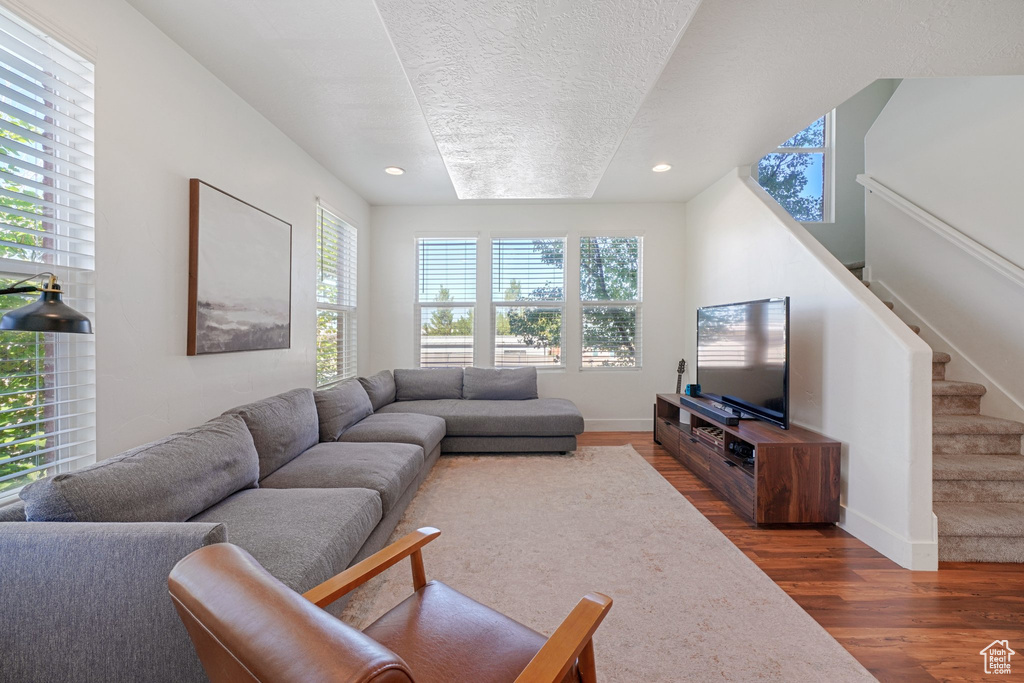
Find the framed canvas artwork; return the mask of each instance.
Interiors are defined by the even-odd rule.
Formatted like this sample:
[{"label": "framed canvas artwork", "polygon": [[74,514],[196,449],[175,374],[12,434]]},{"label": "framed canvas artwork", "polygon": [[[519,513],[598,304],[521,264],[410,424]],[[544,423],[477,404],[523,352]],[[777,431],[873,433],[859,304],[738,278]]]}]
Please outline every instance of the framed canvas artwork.
[{"label": "framed canvas artwork", "polygon": [[190,256],[187,354],[192,355],[289,348],[291,313],[291,225],[198,179],[190,179]]}]

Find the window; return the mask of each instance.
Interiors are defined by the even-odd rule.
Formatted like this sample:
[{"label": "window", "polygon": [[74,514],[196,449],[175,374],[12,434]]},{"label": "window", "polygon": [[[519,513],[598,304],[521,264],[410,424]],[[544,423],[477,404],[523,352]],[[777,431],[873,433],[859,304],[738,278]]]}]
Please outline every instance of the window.
[{"label": "window", "polygon": [[494,363],[496,367],[519,366],[564,367],[562,351],[565,282],[564,259],[566,242],[564,238],[529,239],[505,238],[492,241],[492,293],[494,328]]},{"label": "window", "polygon": [[[51,270],[63,283],[65,303],[93,318],[94,227],[93,200],[93,65],[0,8],[0,287]],[[8,497],[33,480],[70,469],[95,457],[95,373],[94,336],[87,335],[21,332],[0,332],[0,499]],[[0,295],[0,313],[23,305],[39,295]]]},{"label": "window", "polygon": [[774,151],[761,159],[758,164],[758,183],[799,222],[832,222],[832,117],[830,113],[820,118],[785,142]]},{"label": "window", "polygon": [[316,361],[317,385],[321,386],[356,376],[357,370],[356,318],[357,312],[357,230],[322,205],[318,203],[317,256],[317,352]]},{"label": "window", "polygon": [[449,367],[472,366],[474,361],[474,340],[477,244],[476,239],[419,239],[417,246],[418,255],[417,278],[417,312],[420,367]]},{"label": "window", "polygon": [[641,271],[642,237],[581,237],[580,250],[580,278],[582,353],[582,368],[639,368],[641,364]]}]

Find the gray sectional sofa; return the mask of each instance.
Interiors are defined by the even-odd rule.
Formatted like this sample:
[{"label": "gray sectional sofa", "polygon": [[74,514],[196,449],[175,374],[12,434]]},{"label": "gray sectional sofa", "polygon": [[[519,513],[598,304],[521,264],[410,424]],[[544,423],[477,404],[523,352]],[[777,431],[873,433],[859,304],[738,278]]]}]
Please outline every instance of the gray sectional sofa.
[{"label": "gray sectional sofa", "polygon": [[1,679],[24,681],[201,681],[206,677],[167,595],[166,581],[173,564],[196,548],[218,542],[235,543],[250,552],[266,569],[296,591],[303,592],[381,548],[441,453],[566,451],[574,449],[584,421],[570,401],[537,398],[535,371],[468,368],[388,371],[319,391],[298,389],[234,409],[206,423],[79,470],[42,479],[22,489],[20,502],[0,508],[0,629],[6,636]]}]

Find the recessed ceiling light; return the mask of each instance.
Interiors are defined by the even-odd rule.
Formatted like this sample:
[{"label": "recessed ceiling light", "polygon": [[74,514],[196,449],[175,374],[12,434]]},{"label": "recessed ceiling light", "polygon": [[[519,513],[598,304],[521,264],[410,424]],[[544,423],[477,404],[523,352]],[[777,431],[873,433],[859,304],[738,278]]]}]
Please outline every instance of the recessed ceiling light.
[{"label": "recessed ceiling light", "polygon": [[384,169],[387,174],[394,175],[401,175],[405,173],[404,169],[394,166],[389,166]]},{"label": "recessed ceiling light", "polygon": [[672,168],[671,164],[664,163],[660,163],[652,167],[652,171],[659,173],[668,171]]}]

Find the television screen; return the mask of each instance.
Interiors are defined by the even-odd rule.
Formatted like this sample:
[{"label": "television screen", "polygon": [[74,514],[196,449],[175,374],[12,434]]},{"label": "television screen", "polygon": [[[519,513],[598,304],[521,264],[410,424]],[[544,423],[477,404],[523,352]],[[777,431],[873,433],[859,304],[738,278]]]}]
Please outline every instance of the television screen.
[{"label": "television screen", "polygon": [[698,308],[697,382],[703,395],[784,427],[788,427],[788,342],[789,298],[782,298]]}]

